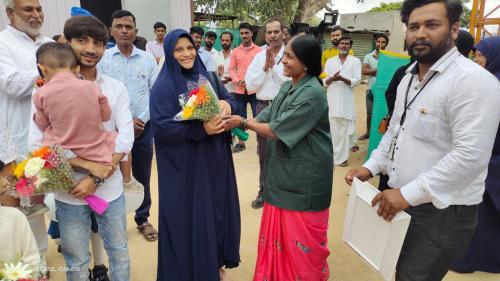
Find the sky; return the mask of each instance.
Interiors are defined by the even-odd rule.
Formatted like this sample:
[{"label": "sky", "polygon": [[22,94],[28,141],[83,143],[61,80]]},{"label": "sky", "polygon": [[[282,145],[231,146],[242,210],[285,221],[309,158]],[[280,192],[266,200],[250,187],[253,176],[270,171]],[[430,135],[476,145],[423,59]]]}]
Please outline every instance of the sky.
[{"label": "sky", "polygon": [[[397,2],[401,0],[365,0],[364,3],[359,3],[355,0],[331,0],[332,5],[334,9],[338,9],[340,13],[355,13],[364,12],[374,7],[379,6],[381,2],[389,3],[392,2]],[[499,0],[486,0],[486,11],[492,11],[493,7],[499,4]],[[494,16],[500,16],[500,9],[495,12]],[[472,0],[466,4],[471,9],[472,4]]]},{"label": "sky", "polygon": [[[339,14],[360,13],[365,12],[371,9],[371,8],[379,6],[383,2],[388,3],[402,1],[400,0],[365,0],[364,3],[359,3],[355,0],[330,0],[332,8],[339,10]],[[486,0],[485,12],[487,13],[491,11],[496,5],[500,4],[500,0]],[[500,9],[498,9],[489,17],[500,17]],[[325,10],[324,10],[317,13],[316,15],[321,19],[323,18]],[[465,5],[471,8],[472,6],[472,0]],[[493,26],[489,26],[487,30],[494,31],[490,29]]]}]

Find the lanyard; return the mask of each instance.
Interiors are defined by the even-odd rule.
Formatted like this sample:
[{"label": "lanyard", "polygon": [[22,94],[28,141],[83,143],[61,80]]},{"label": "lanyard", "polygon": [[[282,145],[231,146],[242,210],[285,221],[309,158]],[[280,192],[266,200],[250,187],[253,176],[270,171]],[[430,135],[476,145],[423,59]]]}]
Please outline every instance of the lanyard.
[{"label": "lanyard", "polygon": [[408,85],[406,90],[405,101],[405,105],[403,113],[401,117],[400,124],[400,126],[403,126],[404,123],[406,118],[407,112],[408,109],[411,105],[424,89],[427,85],[434,77],[437,73],[438,72],[434,72],[432,75],[417,93],[408,104],[408,97],[409,91],[411,87],[413,80],[413,75]]}]

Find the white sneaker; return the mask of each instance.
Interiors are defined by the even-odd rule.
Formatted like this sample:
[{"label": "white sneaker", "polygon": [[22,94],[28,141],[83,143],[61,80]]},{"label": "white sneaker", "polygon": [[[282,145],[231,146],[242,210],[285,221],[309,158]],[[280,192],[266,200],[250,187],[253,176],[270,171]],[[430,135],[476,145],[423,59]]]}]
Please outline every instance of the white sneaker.
[{"label": "white sneaker", "polygon": [[137,193],[144,192],[144,186],[139,182],[132,176],[131,181],[127,183],[124,182],[123,185],[124,191]]}]

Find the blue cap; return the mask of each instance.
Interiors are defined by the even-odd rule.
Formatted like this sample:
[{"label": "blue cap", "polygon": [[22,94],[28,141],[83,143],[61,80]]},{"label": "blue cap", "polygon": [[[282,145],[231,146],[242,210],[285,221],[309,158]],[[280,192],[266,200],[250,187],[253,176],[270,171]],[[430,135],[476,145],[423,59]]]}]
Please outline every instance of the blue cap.
[{"label": "blue cap", "polygon": [[78,7],[72,7],[71,10],[71,16],[93,16],[90,12],[85,9]]}]

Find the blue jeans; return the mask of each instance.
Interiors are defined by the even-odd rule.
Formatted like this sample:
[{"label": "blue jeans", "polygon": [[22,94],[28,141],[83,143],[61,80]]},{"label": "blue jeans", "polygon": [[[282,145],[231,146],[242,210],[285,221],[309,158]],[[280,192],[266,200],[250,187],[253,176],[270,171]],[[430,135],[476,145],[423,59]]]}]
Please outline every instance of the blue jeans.
[{"label": "blue jeans", "polygon": [[[89,273],[88,269],[90,260],[89,249],[92,210],[86,205],[73,205],[61,202],[56,200],[56,217],[59,223],[61,238],[61,244],[62,250],[67,266],[66,273],[68,281],[89,281]],[[109,207],[103,215],[95,215],[98,223],[99,233],[103,240],[109,259],[111,280],[120,281],[130,281],[130,259],[128,251],[126,228],[125,198],[123,194],[120,197],[109,203]]]},{"label": "blue jeans", "polygon": [[252,94],[250,95],[246,93],[244,94],[235,94],[234,97],[236,103],[238,108],[236,114],[246,119],[247,117],[247,103],[250,103],[253,117],[255,118],[256,114],[256,109],[257,103],[256,94]]}]

